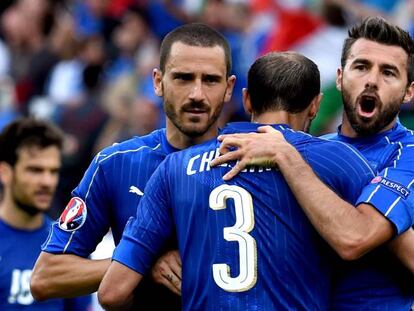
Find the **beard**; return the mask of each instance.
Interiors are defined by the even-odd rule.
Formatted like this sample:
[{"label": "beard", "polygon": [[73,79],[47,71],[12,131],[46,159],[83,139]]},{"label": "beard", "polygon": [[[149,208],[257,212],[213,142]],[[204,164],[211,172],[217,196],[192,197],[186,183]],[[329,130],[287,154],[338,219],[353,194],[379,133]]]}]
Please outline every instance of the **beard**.
[{"label": "beard", "polygon": [[403,100],[403,98],[394,100],[384,105],[381,100],[376,114],[372,118],[368,119],[361,117],[357,114],[356,109],[357,104],[353,105],[350,93],[342,87],[342,98],[344,107],[344,111],[351,126],[358,136],[362,137],[371,135],[376,134],[380,132],[385,128],[396,118],[400,111],[400,107]]},{"label": "beard", "polygon": [[180,112],[192,109],[200,109],[205,110],[207,114],[210,112],[211,108],[203,103],[193,101],[183,105],[178,113],[174,110],[174,105],[165,100],[164,103],[164,109],[165,113],[168,118],[174,125],[181,132],[189,137],[194,138],[204,135],[218,119],[222,110],[224,103],[223,101],[214,111],[212,115],[208,117],[206,124],[201,124],[200,118],[196,117],[192,120],[189,125],[184,124],[180,117]]}]

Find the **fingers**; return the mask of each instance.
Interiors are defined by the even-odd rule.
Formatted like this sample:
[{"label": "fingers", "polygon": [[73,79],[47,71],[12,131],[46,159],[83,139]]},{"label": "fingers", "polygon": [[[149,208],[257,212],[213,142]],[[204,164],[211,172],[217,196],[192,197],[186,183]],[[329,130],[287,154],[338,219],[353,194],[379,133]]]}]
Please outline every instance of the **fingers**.
[{"label": "fingers", "polygon": [[178,295],[181,295],[181,276],[176,275],[172,270],[169,270],[166,266],[162,271],[161,273],[153,273],[152,275],[155,282],[159,284],[163,285],[173,292]]},{"label": "fingers", "polygon": [[260,133],[273,133],[280,132],[278,131],[274,128],[268,125],[264,126],[261,126],[257,128],[257,131]]},{"label": "fingers", "polygon": [[181,295],[181,278],[177,277],[177,275],[173,274],[167,274],[164,279],[163,285],[165,286],[173,292],[178,295]]},{"label": "fingers", "polygon": [[284,137],[282,133],[274,128],[268,125],[264,126],[257,127],[259,128],[256,130],[260,133],[266,133],[273,134],[275,138],[279,138],[284,140]]},{"label": "fingers", "polygon": [[231,151],[227,153],[223,154],[220,153],[220,156],[214,159],[210,162],[210,166],[213,167],[226,163],[227,163],[234,160],[239,160],[237,159],[241,156],[240,155],[238,150],[234,150],[236,151]]},{"label": "fingers", "polygon": [[181,258],[178,251],[173,251],[171,252],[172,257],[171,258],[172,260],[171,264],[171,268],[174,273],[181,282],[182,274],[182,265]]},{"label": "fingers", "polygon": [[227,173],[223,176],[223,180],[227,181],[231,179],[243,170],[246,166],[247,165],[242,162],[237,162],[235,166]]},{"label": "fingers", "polygon": [[151,271],[152,276],[155,282],[163,285],[176,294],[181,296],[181,278],[182,274],[181,261],[178,251],[170,251],[164,255],[158,260],[154,266]]}]

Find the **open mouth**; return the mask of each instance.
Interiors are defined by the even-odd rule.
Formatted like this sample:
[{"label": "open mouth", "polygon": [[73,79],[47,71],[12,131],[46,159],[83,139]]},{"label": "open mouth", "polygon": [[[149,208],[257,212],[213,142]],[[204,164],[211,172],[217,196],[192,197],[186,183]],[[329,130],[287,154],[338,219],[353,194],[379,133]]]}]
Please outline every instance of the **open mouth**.
[{"label": "open mouth", "polygon": [[374,96],[362,95],[358,102],[357,111],[360,116],[366,118],[370,118],[375,114],[377,106],[377,98]]}]

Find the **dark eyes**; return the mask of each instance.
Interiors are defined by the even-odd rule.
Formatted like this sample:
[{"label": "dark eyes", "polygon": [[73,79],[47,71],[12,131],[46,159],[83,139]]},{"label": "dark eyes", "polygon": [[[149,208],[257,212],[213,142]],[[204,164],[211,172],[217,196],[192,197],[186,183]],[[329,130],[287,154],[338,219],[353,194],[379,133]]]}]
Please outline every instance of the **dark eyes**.
[{"label": "dark eyes", "polygon": [[383,71],[384,75],[389,76],[396,76],[396,75],[393,71],[389,70],[385,70]]},{"label": "dark eyes", "polygon": [[205,82],[210,83],[215,83],[220,81],[220,78],[215,76],[206,76],[204,79]]},{"label": "dark eyes", "polygon": [[193,79],[193,75],[189,74],[176,74],[178,75],[174,75],[174,80],[191,81]]},{"label": "dark eyes", "polygon": [[360,70],[365,70],[366,69],[366,65],[360,64],[358,65],[357,66],[356,64],[355,69]]},{"label": "dark eyes", "polygon": [[[394,70],[388,69],[383,69],[382,72],[383,75],[387,76],[392,77],[396,76],[396,72]],[[354,66],[355,69],[359,71],[364,71],[368,69],[367,65],[363,64],[358,64]]]},{"label": "dark eyes", "polygon": [[[190,74],[177,74],[173,76],[173,79],[179,81],[191,81],[195,79],[194,75]],[[202,78],[204,83],[215,83],[220,82],[221,78],[219,76],[207,75]]]}]

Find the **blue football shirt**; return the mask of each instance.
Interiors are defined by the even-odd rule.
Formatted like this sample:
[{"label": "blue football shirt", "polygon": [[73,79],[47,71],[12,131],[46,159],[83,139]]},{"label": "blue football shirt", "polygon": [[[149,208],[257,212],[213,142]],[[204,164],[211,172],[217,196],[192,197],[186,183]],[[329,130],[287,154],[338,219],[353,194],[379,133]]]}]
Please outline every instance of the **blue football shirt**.
[{"label": "blue football shirt", "polygon": [[[50,235],[42,247],[43,251],[55,254],[73,254],[83,257],[88,257],[95,249],[110,228],[116,245],[119,241],[125,225],[129,217],[136,214],[136,209],[141,198],[147,182],[150,177],[166,155],[176,150],[167,141],[165,129],[160,129],[142,137],[135,137],[131,139],[104,149],[94,158],[81,181],[72,194],[72,198],[58,220],[53,224]],[[163,308],[167,305],[174,310],[179,309],[180,299],[163,286],[153,283],[149,277],[139,287],[137,294],[140,298],[136,307],[142,310],[151,310],[155,308]]]},{"label": "blue football shirt", "polygon": [[[298,204],[281,174],[277,170],[250,167],[229,182],[223,182],[222,177],[230,168],[226,166],[211,169],[208,164],[218,153],[219,142],[213,141],[170,155],[159,167],[149,182],[137,211],[137,216],[128,222],[123,237],[112,258],[144,275],[164,243],[171,236],[175,225],[183,267],[182,297],[184,310],[328,310],[330,295],[330,257],[332,253],[314,229]],[[284,125],[278,125],[287,140],[295,146],[320,177],[346,200],[354,204],[361,190],[373,177],[373,172],[357,151],[347,144],[320,139],[301,132],[296,132]],[[259,124],[241,122],[228,125],[222,133],[255,132]]]},{"label": "blue football shirt", "polygon": [[[142,137],[135,137],[131,139],[107,148],[98,153],[90,165],[81,181],[72,194],[74,198],[79,198],[78,202],[83,210],[81,214],[65,227],[63,219],[64,212],[59,220],[53,224],[51,235],[42,247],[44,251],[57,254],[68,253],[86,257],[92,253],[105,234],[112,228],[115,244],[119,242],[126,222],[131,215],[135,215],[136,209],[141,198],[148,179],[168,153],[176,151],[168,142],[165,135],[165,128]],[[67,208],[73,207],[70,202]]]},{"label": "blue football shirt", "polygon": [[[414,211],[414,132],[397,123],[392,129],[372,136],[360,138],[351,138],[344,136],[339,133],[327,135],[327,138],[352,144],[356,148],[365,156],[371,165],[376,170],[377,176],[365,187],[356,203],[370,203],[394,225],[396,234],[403,232],[413,225]],[[341,262],[336,270],[336,285],[333,300],[333,310],[387,310],[392,311],[409,310],[414,302],[414,277],[384,245],[366,255],[362,259],[352,262]]]},{"label": "blue football shirt", "polygon": [[45,222],[40,228],[33,230],[27,230],[17,229],[0,220],[0,310],[5,311],[16,311],[20,310],[41,311],[60,311],[69,310],[76,311],[89,310],[91,303],[91,297],[87,296],[71,299],[54,299],[41,302],[35,301],[30,291],[30,279],[35,262],[40,253],[41,245],[47,237],[51,223],[49,219],[45,218]]}]

